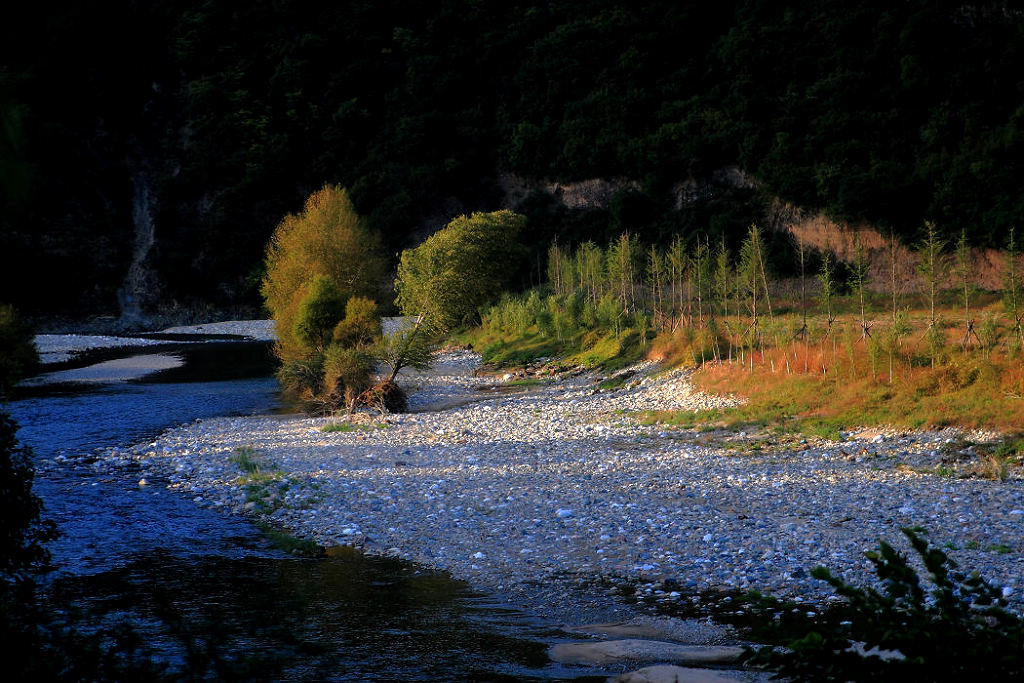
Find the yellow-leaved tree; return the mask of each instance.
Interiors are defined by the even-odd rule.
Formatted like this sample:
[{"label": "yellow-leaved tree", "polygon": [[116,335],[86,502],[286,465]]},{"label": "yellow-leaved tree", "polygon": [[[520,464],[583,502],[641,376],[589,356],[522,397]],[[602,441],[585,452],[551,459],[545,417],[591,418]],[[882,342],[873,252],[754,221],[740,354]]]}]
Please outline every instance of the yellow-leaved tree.
[{"label": "yellow-leaved tree", "polygon": [[[278,338],[275,351],[282,362],[281,377],[286,391],[315,395],[336,385],[336,378],[324,378],[324,357],[338,357],[334,330],[345,320],[347,310],[359,310],[361,317],[377,313],[373,300],[377,299],[386,267],[379,235],[368,228],[356,212],[345,189],[328,184],[309,197],[300,213],[287,215],[276,228],[266,251],[266,273],[261,289],[266,305],[275,321]],[[372,367],[368,362],[354,365]],[[366,340],[354,338],[361,345]],[[356,325],[353,319],[347,327]]]}]

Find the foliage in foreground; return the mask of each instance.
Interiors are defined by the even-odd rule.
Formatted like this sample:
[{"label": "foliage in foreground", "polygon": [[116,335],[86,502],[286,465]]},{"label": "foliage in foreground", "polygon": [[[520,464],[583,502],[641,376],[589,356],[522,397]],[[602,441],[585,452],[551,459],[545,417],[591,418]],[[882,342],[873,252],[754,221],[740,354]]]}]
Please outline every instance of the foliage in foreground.
[{"label": "foliage in foreground", "polygon": [[[785,643],[785,649],[767,647],[747,653],[748,662],[772,668],[778,676],[796,680],[901,681],[1020,680],[1024,675],[1024,620],[1006,609],[1001,591],[974,572],[968,576],[956,570],[956,564],[917,531],[907,528],[902,530],[919,558],[927,577],[924,581],[904,555],[882,540],[877,551],[866,553],[883,585],[883,590],[851,585],[834,576],[824,567],[814,569],[812,575],[827,582],[849,602],[850,619],[831,626],[806,616],[802,636]],[[760,596],[754,607],[759,611],[780,613],[785,606],[778,599]],[[900,653],[885,657],[864,652]]]},{"label": "foliage in foreground", "polygon": [[42,503],[32,490],[34,471],[31,461],[31,451],[17,442],[16,423],[5,413],[0,410],[0,520],[2,524],[0,531],[0,583],[5,591],[11,591],[20,585],[31,581],[31,576],[49,562],[49,556],[44,544],[56,537],[56,530],[52,522],[41,520]]},{"label": "foliage in foreground", "polygon": [[34,371],[39,361],[37,351],[32,340],[32,334],[22,321],[13,307],[9,305],[0,305],[0,399],[21,379]]}]

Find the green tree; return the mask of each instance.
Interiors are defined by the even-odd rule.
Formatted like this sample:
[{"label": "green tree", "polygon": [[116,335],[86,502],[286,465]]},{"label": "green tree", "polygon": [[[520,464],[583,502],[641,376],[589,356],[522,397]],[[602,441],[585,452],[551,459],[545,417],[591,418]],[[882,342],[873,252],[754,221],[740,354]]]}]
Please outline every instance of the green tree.
[{"label": "green tree", "polygon": [[661,330],[665,325],[666,313],[664,303],[665,277],[667,270],[667,260],[665,254],[655,246],[652,245],[648,252],[646,272],[647,276],[647,282],[650,292],[651,307],[653,312],[655,327]]},{"label": "green tree", "polygon": [[835,272],[830,249],[827,247],[822,253],[822,262],[818,277],[821,288],[820,301],[826,315],[828,323],[828,328],[830,331],[835,319],[833,314],[832,299],[836,292],[836,287]]},{"label": "green tree", "polygon": [[573,292],[575,288],[574,266],[573,261],[555,240],[548,249],[547,274],[548,281],[555,294],[560,296]]},{"label": "green tree", "polygon": [[759,317],[759,311],[758,307],[759,295],[763,297],[770,317],[773,317],[768,286],[767,273],[765,263],[763,236],[759,227],[753,224],[749,227],[747,236],[741,247],[739,261],[739,278],[741,285],[748,297],[748,307],[752,317],[750,329],[753,338],[760,342]]},{"label": "green tree", "polygon": [[586,241],[578,247],[574,255],[574,269],[578,279],[579,289],[585,293],[586,302],[595,306],[601,297],[605,286],[604,263],[604,256],[602,250],[597,245],[590,241]]},{"label": "green tree", "polygon": [[327,412],[343,405],[352,413],[358,405],[360,396],[373,385],[374,358],[364,350],[332,343],[324,352],[323,371],[323,389],[318,398],[322,403],[323,410]]},{"label": "green tree", "polygon": [[715,256],[714,287],[720,310],[724,316],[728,316],[730,312],[729,302],[733,286],[733,274],[731,264],[731,257],[723,235]]},{"label": "green tree", "polygon": [[689,259],[685,242],[681,235],[676,235],[669,247],[667,254],[667,260],[671,290],[671,308],[675,314],[682,316],[684,309],[684,280],[688,280]]},{"label": "green tree", "polygon": [[458,217],[419,246],[401,253],[395,287],[397,295],[396,302],[403,313],[425,317],[433,329],[443,333],[477,320],[481,308],[499,297],[507,287],[523,249],[516,238],[525,225],[525,217],[507,210]]},{"label": "green tree", "polygon": [[976,287],[974,280],[974,264],[972,259],[970,246],[967,239],[966,229],[962,229],[955,248],[955,256],[954,273],[959,282],[964,308],[964,320],[965,334],[962,341],[962,345],[964,349],[972,345],[977,338],[975,330],[975,322],[971,316],[971,299]]},{"label": "green tree", "polygon": [[704,304],[709,300],[704,295],[705,290],[710,290],[711,276],[711,267],[710,248],[706,234],[704,243],[698,234],[692,258],[692,270],[695,280],[697,298],[698,320],[701,325],[704,321]]},{"label": "green tree", "polygon": [[624,313],[632,314],[636,312],[636,290],[638,275],[641,269],[643,253],[640,247],[638,237],[623,232],[617,240],[610,243],[606,253],[606,270],[610,287],[621,306]]}]

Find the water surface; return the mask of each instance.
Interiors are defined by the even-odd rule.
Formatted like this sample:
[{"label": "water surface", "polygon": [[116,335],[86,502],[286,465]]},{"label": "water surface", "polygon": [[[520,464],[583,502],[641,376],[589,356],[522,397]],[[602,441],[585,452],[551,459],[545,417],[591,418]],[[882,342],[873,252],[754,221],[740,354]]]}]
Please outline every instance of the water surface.
[{"label": "water surface", "polygon": [[[404,562],[346,551],[318,560],[294,558],[277,551],[249,521],[196,505],[188,497],[166,490],[159,480],[140,487],[137,473],[121,471],[111,474],[78,457],[75,465],[41,468],[35,487],[63,534],[51,547],[56,567],[47,587],[54,597],[85,610],[84,625],[95,629],[127,618],[143,636],[154,657],[184,674],[189,661],[185,642],[198,642],[202,651],[216,656],[224,668],[206,670],[206,676],[285,680],[591,680],[603,680],[603,672],[559,667],[547,661],[546,647],[569,637],[552,625],[440,573]],[[21,429],[19,436],[42,459],[90,454],[95,450],[146,442],[168,427],[206,417],[268,413],[280,408],[277,382],[269,377],[268,345],[217,343],[159,350],[180,359],[182,364],[133,382],[61,384],[33,388],[9,406]]]}]

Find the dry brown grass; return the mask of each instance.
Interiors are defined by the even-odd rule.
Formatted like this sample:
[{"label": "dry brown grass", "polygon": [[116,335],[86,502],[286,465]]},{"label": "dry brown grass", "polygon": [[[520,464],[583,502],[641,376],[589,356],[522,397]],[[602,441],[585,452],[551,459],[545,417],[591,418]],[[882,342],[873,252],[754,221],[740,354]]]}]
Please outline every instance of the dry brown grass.
[{"label": "dry brown grass", "polygon": [[[693,379],[705,391],[742,395],[750,400],[746,405],[716,419],[782,426],[831,435],[842,429],[865,425],[888,425],[907,428],[931,428],[955,426],[1013,432],[1024,427],[1024,366],[1021,352],[1011,344],[1005,329],[1001,343],[986,352],[977,344],[964,348],[960,344],[964,329],[954,323],[942,329],[946,345],[935,354],[925,341],[920,316],[912,318],[913,332],[889,347],[876,343],[888,330],[881,324],[872,328],[872,339],[861,337],[860,326],[850,319],[837,322],[828,333],[819,325],[808,338],[795,338],[789,332],[796,322],[788,318],[776,318],[774,326],[766,325],[760,341],[746,347],[738,334],[733,340],[731,357],[727,354],[728,340],[718,334],[716,345],[707,329],[663,334],[652,346],[652,352],[669,362],[700,365]],[[718,361],[701,363],[701,352],[706,360],[714,359],[716,347]],[[736,321],[731,329],[740,329],[742,321]]]}]

